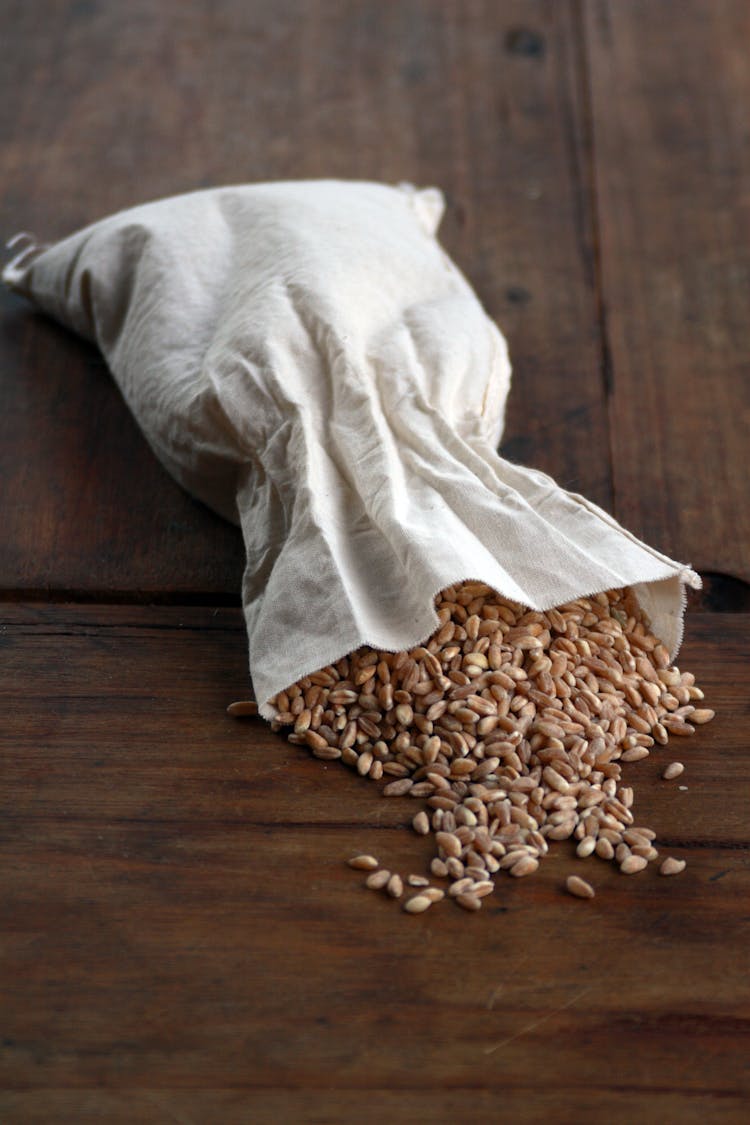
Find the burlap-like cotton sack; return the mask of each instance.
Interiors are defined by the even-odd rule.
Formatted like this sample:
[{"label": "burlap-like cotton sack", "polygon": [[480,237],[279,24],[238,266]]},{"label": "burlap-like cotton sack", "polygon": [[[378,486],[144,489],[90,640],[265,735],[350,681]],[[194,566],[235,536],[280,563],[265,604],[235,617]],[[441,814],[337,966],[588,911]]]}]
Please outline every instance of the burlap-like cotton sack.
[{"label": "burlap-like cotton sack", "polygon": [[700,584],[695,573],[640,542],[594,505],[557,487],[550,477],[497,456],[511,374],[504,339],[434,236],[443,207],[438,190],[316,180],[230,187],[164,199],[105,219],[48,248],[27,244],[3,272],[6,283],[101,348],[127,402],[161,462],[183,486],[242,529],[248,556],[242,591],[253,679],[263,715],[271,716],[268,701],[278,690],[365,643],[392,651],[421,642],[437,627],[433,595],[456,580],[475,579],[530,607],[545,609],[582,595],[631,584],[664,643],[675,653],[681,638],[684,584]]}]

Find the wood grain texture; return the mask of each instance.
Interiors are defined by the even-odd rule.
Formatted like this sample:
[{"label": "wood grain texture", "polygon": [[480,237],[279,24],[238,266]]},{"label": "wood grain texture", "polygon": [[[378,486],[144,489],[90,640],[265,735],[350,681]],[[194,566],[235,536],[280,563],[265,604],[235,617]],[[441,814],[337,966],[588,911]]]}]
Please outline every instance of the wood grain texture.
[{"label": "wood grain texture", "polygon": [[[213,7],[195,2],[5,4],[7,33],[0,102],[0,197],[6,234],[28,228],[50,241],[118,209],[175,192],[234,182],[327,176],[439,184],[448,196],[443,241],[509,337],[516,375],[506,439],[508,456],[547,470],[562,483],[609,507],[611,484],[586,205],[581,187],[577,60],[567,3],[480,0],[469,5],[351,0],[224,2]],[[0,587],[24,592],[71,591],[88,596],[237,595],[241,579],[240,537],[178,491],[146,448],[96,353],[5,294],[0,332],[0,495],[8,532],[0,544]]]},{"label": "wood grain texture", "polygon": [[746,126],[750,87],[745,46],[750,39],[750,7],[742,0],[666,2],[589,0],[584,5],[589,52],[595,170],[603,293],[610,350],[612,389],[610,407],[616,514],[630,529],[668,554],[691,562],[698,570],[717,571],[750,581],[750,512],[746,447],[750,415],[750,336],[747,330],[750,301],[750,137]]},{"label": "wood grain texture", "polygon": [[[3,775],[16,793],[5,814],[23,821],[65,808],[78,817],[188,822],[211,815],[217,807],[238,824],[350,826],[359,822],[389,828],[406,825],[420,806],[415,800],[375,800],[378,787],[334,763],[329,766],[309,758],[305,750],[290,745],[259,720],[231,720],[224,712],[229,702],[250,696],[243,618],[239,610],[191,607],[4,605],[0,608],[0,706],[5,717]],[[625,777],[639,788],[638,814],[671,846],[745,846],[750,839],[742,798],[726,810],[727,786],[737,786],[746,794],[750,769],[743,720],[750,721],[750,710],[743,673],[750,654],[746,615],[702,615],[691,618],[679,663],[694,673],[719,717],[692,739],[675,739],[644,761],[625,767]],[[687,793],[659,780],[665,763],[677,757],[686,763]],[[79,770],[85,773],[88,788],[81,792]],[[140,786],[130,783],[135,765]]]},{"label": "wood grain texture", "polygon": [[[721,715],[710,727],[659,752],[686,761],[685,793],[659,780],[656,761],[630,767],[640,819],[656,828],[666,850],[689,860],[686,874],[668,881],[654,871],[629,879],[599,860],[576,861],[568,844],[557,846],[530,880],[502,879],[481,915],[469,916],[447,903],[418,918],[406,918],[395,903],[366,890],[344,859],[365,848],[402,873],[425,870],[431,846],[406,827],[417,802],[381,799],[375,786],[340,767],[315,761],[257,723],[228,720],[223,705],[245,689],[244,644],[238,611],[192,608],[6,606],[3,611],[1,704],[5,719],[0,861],[2,871],[4,1038],[0,1069],[9,1120],[44,1120],[45,1105],[70,1120],[112,1105],[112,1119],[155,1120],[166,1111],[202,1122],[224,1105],[228,1120],[343,1121],[356,1105],[373,1122],[387,1109],[396,1120],[451,1120],[484,1121],[510,1105],[522,1121],[543,1120],[554,1100],[561,1121],[589,1111],[623,1123],[628,1113],[738,1121],[739,1102],[750,1093],[747,896],[750,892],[750,845],[746,814],[750,776],[745,734],[749,704],[741,681],[748,662],[747,618],[695,616],[683,654]],[[574,869],[595,881],[598,897],[585,903],[564,895],[562,881]]]},{"label": "wood grain texture", "polygon": [[[113,1092],[94,1088],[78,1091],[62,1089],[0,1094],[0,1108],[12,1119],[28,1125],[96,1125],[151,1125],[155,1122],[176,1121],[186,1125],[220,1122],[224,1125],[254,1125],[279,1122],[305,1122],[314,1125],[346,1125],[355,1120],[366,1125],[381,1125],[385,1121],[403,1121],[420,1125],[460,1121],[462,1125],[485,1125],[489,1122],[520,1121],[541,1125],[554,1121],[574,1120],[561,1116],[561,1106],[566,1104],[564,1093],[507,1085],[500,1091],[474,1087],[452,1087],[437,1093],[415,1088],[339,1090],[266,1089],[262,1090],[153,1088]],[[577,1121],[605,1120],[608,1125],[633,1125],[634,1121],[678,1122],[682,1125],[705,1125],[706,1121],[746,1124],[746,1101],[741,1097],[660,1090],[647,1094],[628,1089],[603,1089],[592,1086],[575,1090]]]},{"label": "wood grain texture", "polygon": [[[0,911],[0,1119],[3,1125],[342,1122],[746,1123],[750,1092],[749,613],[689,615],[680,666],[695,672],[718,719],[627,770],[640,821],[655,828],[661,850],[689,860],[681,877],[625,876],[598,860],[581,861],[559,844],[531,879],[503,879],[479,916],[445,904],[411,919],[344,864],[363,849],[402,872],[425,870],[431,845],[408,828],[418,801],[380,798],[377,785],[310,757],[259,722],[230,721],[224,707],[249,693],[245,632],[236,599],[243,557],[238,533],[183,495],[154,460],[95,352],[5,293],[0,298]],[[226,182],[326,175],[439,184],[448,195],[442,240],[509,337],[515,372],[504,451],[600,503],[657,546],[714,573],[704,607],[748,608],[747,588],[721,579],[721,573],[747,580],[750,551],[745,460],[748,272],[746,7],[740,1],[454,0],[242,0],[102,3],[97,0],[7,0],[0,88],[0,194],[4,234],[29,227],[48,240],[143,199]],[[573,900],[561,887],[573,870],[597,884],[594,901]],[[662,764],[677,757],[687,765],[678,783],[660,781]]]}]

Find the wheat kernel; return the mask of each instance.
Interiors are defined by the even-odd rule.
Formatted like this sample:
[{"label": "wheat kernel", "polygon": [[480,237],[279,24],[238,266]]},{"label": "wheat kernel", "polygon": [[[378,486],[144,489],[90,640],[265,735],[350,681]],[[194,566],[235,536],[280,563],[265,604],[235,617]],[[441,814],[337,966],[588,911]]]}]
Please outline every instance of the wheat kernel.
[{"label": "wheat kernel", "polygon": [[684,764],[678,761],[674,761],[667,765],[662,774],[662,778],[666,780],[671,780],[681,775],[684,771]]},{"label": "wheat kernel", "polygon": [[372,871],[378,869],[378,862],[376,858],[368,854],[362,854],[353,857],[347,861],[349,866],[355,869],[361,870]]},{"label": "wheat kernel", "polygon": [[596,895],[594,889],[588,882],[577,876],[571,875],[566,880],[566,889],[571,895],[582,898],[592,898]]},{"label": "wheat kernel", "polygon": [[686,868],[686,861],[677,859],[673,857],[668,857],[661,863],[659,870],[661,875],[668,876],[681,873]]}]

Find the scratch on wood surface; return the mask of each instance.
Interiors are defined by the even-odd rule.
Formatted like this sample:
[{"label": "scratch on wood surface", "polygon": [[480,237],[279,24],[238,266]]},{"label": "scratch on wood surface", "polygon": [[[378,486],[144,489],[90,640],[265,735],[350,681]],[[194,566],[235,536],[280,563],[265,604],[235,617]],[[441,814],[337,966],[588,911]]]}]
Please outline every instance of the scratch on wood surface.
[{"label": "scratch on wood surface", "polygon": [[487,1010],[492,1010],[495,1002],[503,990],[504,984],[501,983],[493,990],[486,1004]]},{"label": "scratch on wood surface", "polygon": [[491,1054],[523,1036],[536,1028],[557,1014],[569,1008],[584,996],[590,992],[593,986],[588,986],[576,994],[565,1003],[557,1007],[539,1019],[528,1024],[522,1028],[515,1034],[491,1046],[484,1049],[483,1053],[487,1055]]},{"label": "scratch on wood surface", "polygon": [[[493,1010],[494,1005],[502,991],[508,981],[503,981],[494,988],[485,1005],[488,1010]],[[526,953],[514,964],[509,972],[509,976],[517,975],[520,969],[530,958],[530,954]]]}]

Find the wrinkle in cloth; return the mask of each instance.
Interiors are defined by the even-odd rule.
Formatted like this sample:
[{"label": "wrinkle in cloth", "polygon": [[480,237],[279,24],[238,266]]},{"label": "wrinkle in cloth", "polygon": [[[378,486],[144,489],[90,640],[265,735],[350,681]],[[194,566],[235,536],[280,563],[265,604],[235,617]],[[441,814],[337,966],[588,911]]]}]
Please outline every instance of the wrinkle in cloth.
[{"label": "wrinkle in cloth", "polygon": [[561,489],[546,474],[505,461],[497,453],[511,380],[506,341],[435,236],[444,205],[436,188],[323,180],[233,186],[167,198],[113,215],[51,246],[36,245],[28,235],[2,275],[9,286],[100,347],[129,407],[165,468],[192,494],[241,527],[248,555],[242,590],[252,676],[262,715],[272,717],[271,697],[291,683],[364,644],[395,651],[424,641],[439,624],[432,599],[444,587],[465,579],[482,580],[507,597],[540,610],[607,589],[632,584],[658,635],[674,655],[681,641],[685,585],[699,585],[698,575],[641,542],[585,498]]}]

